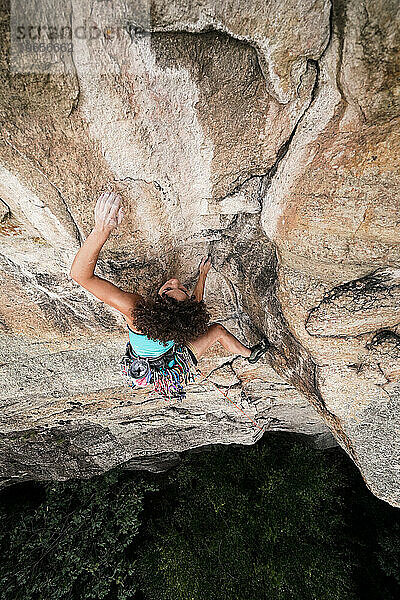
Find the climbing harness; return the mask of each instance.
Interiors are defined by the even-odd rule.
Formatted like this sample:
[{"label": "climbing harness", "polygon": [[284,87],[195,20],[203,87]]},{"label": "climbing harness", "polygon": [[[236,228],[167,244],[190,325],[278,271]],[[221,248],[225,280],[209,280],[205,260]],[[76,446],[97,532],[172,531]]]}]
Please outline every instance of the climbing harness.
[{"label": "climbing harness", "polygon": [[[175,345],[160,357],[139,357],[132,349],[130,342],[127,342],[125,354],[122,358],[120,364],[122,374],[129,386],[134,389],[154,384],[154,391],[160,394],[165,401],[172,400],[181,401],[187,397],[180,380],[184,379],[184,384],[195,382],[196,375],[203,375],[203,380],[207,378],[200,369],[194,365],[187,347],[183,345]],[[215,388],[259,429],[265,429],[260,426],[223,392],[218,387],[215,383],[211,381]]]},{"label": "climbing harness", "polygon": [[157,357],[141,357],[134,352],[130,343],[127,341],[125,353],[120,362],[121,373],[130,387],[134,388],[145,387],[154,383],[154,390],[162,396],[164,400],[176,400],[181,401],[186,398],[186,393],[183,387],[182,383],[186,385],[195,381],[195,377],[198,373],[194,369],[194,365],[191,359],[188,348],[182,344],[174,346],[163,354]]}]

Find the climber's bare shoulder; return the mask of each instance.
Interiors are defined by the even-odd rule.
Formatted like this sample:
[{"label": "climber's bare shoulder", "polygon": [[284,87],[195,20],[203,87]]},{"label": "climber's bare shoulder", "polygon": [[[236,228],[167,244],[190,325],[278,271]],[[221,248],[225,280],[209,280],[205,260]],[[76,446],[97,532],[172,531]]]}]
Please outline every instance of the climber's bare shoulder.
[{"label": "climber's bare shoulder", "polygon": [[95,275],[85,280],[74,279],[77,283],[86,289],[103,302],[111,306],[123,314],[129,325],[132,322],[131,313],[136,304],[142,297],[140,294],[136,293],[127,292],[119,288],[111,282]]}]

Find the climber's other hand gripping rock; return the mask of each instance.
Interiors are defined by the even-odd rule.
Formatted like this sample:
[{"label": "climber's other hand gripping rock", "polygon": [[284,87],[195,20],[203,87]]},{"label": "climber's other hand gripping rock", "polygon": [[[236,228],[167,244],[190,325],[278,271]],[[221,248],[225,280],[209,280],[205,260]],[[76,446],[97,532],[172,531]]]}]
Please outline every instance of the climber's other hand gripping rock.
[{"label": "climber's other hand gripping rock", "polygon": [[110,233],[119,226],[123,218],[123,210],[120,206],[120,201],[121,199],[119,195],[113,192],[103,192],[99,197],[96,204],[94,213],[95,217],[95,225],[94,229],[100,231]]},{"label": "climber's other hand gripping rock", "polygon": [[200,274],[202,274],[205,276],[206,276],[211,266],[211,259],[209,256],[202,258],[199,268]]}]

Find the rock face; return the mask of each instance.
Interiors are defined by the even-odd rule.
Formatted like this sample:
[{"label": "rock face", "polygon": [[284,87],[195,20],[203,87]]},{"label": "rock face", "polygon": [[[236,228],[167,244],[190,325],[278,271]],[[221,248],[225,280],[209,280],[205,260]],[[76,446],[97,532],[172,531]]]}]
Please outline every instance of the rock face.
[{"label": "rock face", "polygon": [[[394,0],[233,1],[163,2],[107,3],[70,0],[57,13],[58,25],[72,26],[72,52],[32,55],[16,37],[16,26],[41,20],[27,1],[23,14],[2,15],[0,184],[1,346],[1,486],[26,479],[86,477],[124,463],[129,468],[162,469],[175,460],[179,451],[217,443],[253,444],[267,430],[286,430],[309,434],[321,448],[339,443],[356,463],[372,493],[399,507],[400,290],[399,149],[400,114],[399,5]],[[133,392],[121,379],[118,363],[125,350],[127,330],[122,316],[71,281],[69,272],[74,256],[93,226],[96,198],[108,186],[121,194],[126,217],[102,249],[95,272],[127,290],[147,294],[175,274],[189,286],[194,285],[200,258],[210,252],[213,262],[204,296],[213,317],[249,346],[266,333],[274,346],[255,366],[215,346],[199,362],[203,377],[189,387],[186,402],[169,406],[151,391]],[[83,22],[87,30],[96,25],[102,35],[92,38],[75,34]],[[42,0],[43,15],[55,14],[54,0]]]}]

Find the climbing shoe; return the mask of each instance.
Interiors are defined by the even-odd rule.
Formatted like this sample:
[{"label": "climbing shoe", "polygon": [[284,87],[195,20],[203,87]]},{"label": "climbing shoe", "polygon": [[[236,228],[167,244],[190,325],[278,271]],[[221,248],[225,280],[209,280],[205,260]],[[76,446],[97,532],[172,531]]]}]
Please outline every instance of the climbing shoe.
[{"label": "climbing shoe", "polygon": [[251,355],[247,358],[248,362],[252,363],[252,364],[257,362],[265,353],[270,347],[271,345],[267,338],[263,338],[260,342],[251,348]]}]

